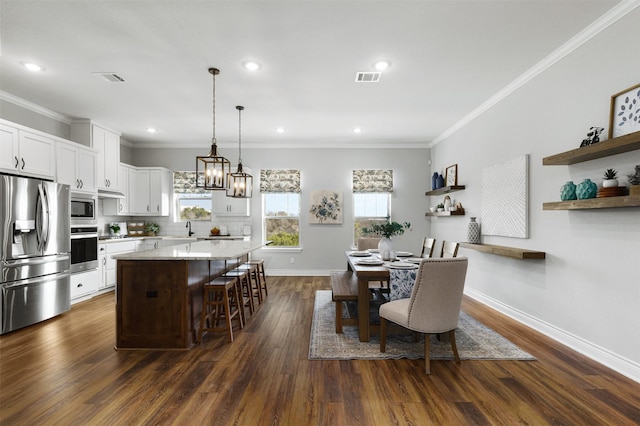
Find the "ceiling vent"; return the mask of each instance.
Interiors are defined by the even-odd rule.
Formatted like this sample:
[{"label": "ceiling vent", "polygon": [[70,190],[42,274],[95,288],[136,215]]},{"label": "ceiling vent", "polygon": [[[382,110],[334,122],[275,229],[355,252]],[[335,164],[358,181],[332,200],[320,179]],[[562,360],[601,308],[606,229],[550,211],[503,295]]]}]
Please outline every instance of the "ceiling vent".
[{"label": "ceiling vent", "polygon": [[115,73],[107,72],[99,72],[97,73],[93,73],[93,74],[106,80],[110,82],[115,82],[119,83],[121,82],[125,82],[125,80],[121,77]]},{"label": "ceiling vent", "polygon": [[355,81],[358,83],[375,83],[379,82],[382,74],[382,72],[357,72]]}]

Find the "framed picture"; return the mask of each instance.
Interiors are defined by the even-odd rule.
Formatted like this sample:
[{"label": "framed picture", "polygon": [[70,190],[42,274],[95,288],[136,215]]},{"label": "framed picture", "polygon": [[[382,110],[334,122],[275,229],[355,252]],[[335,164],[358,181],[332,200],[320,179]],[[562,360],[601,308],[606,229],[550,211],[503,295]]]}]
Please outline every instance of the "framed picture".
[{"label": "framed picture", "polygon": [[609,127],[609,139],[640,131],[640,84],[636,85],[616,94],[611,97],[611,103]]},{"label": "framed picture", "polygon": [[456,164],[446,168],[445,182],[445,186],[456,186],[457,184],[457,164]]},{"label": "framed picture", "polygon": [[312,191],[310,196],[309,223],[312,224],[342,224],[343,220],[343,216],[342,205],[343,205],[342,192],[330,190],[321,190],[317,191]]}]

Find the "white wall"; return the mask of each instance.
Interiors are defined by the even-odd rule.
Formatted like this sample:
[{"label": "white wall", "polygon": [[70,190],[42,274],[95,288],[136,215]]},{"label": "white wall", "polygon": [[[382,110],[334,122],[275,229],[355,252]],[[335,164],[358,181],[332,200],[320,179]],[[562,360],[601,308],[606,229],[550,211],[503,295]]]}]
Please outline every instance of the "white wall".
[{"label": "white wall", "polygon": [[468,216],[480,216],[481,200],[481,170],[523,154],[530,154],[529,240],[484,236],[482,242],[546,251],[546,261],[517,260],[463,249],[459,253],[470,258],[467,289],[473,295],[573,346],[635,379],[640,380],[640,208],[575,211],[542,211],[544,201],[559,201],[560,187],[567,181],[581,182],[585,177],[599,183],[606,168],[614,168],[624,176],[640,163],[640,150],[569,166],[542,166],[542,158],[578,147],[591,125],[608,128],[610,96],[640,82],[640,7],[582,46],[432,149],[432,156],[436,169],[458,163],[460,184],[466,185],[466,190],[457,194],[469,212],[464,219],[433,220],[431,230],[437,239],[466,240]]},{"label": "white wall", "polygon": [[[302,251],[282,253],[266,250],[259,254],[266,262],[266,267],[272,273],[291,274],[326,274],[330,270],[345,269],[344,251],[351,246],[353,235],[352,205],[351,194],[353,169],[394,169],[394,192],[392,196],[392,220],[411,222],[413,230],[395,238],[397,250],[419,251],[422,240],[428,233],[428,220],[424,217],[429,205],[424,193],[430,189],[429,149],[264,149],[242,149],[243,166],[251,168],[254,179],[254,196],[251,200],[252,217],[251,222],[254,237],[260,237],[262,232],[261,214],[262,210],[261,197],[258,189],[259,169],[288,168],[301,170],[301,226],[300,230]],[[133,163],[138,166],[162,166],[175,170],[195,170],[195,156],[207,154],[208,147],[201,150],[189,149],[133,149]],[[308,215],[310,191],[323,189],[342,191],[344,199],[344,221],[342,225],[310,225]],[[221,153],[229,158],[234,169],[238,151],[229,148],[220,148]],[[192,222],[196,232],[208,231],[212,224]],[[289,263],[293,256],[295,264]]]}]

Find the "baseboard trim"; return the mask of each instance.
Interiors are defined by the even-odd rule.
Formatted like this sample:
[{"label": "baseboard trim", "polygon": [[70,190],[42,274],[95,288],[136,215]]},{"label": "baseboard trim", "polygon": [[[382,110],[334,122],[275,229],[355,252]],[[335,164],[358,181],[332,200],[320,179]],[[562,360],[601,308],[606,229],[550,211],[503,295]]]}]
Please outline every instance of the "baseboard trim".
[{"label": "baseboard trim", "polygon": [[515,320],[559,342],[578,352],[639,383],[640,383],[640,364],[634,362],[626,358],[620,356],[608,350],[539,319],[516,309],[473,289],[466,288],[464,293],[471,298],[478,301]]}]

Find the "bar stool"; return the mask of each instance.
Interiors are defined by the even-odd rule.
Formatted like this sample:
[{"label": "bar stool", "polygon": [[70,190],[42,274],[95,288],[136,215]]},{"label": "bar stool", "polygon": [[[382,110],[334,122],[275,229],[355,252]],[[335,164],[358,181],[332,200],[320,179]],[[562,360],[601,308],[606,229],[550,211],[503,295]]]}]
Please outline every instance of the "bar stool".
[{"label": "bar stool", "polygon": [[[255,307],[253,299],[253,293],[248,271],[236,269],[227,272],[223,275],[226,277],[232,277],[236,278],[238,282],[239,292],[242,307],[244,312],[244,306],[248,306],[250,315],[253,315],[255,311]],[[246,316],[245,321],[246,323]]]},{"label": "bar stool", "polygon": [[248,272],[250,281],[252,281],[252,287],[254,291],[254,295],[257,295],[258,299],[258,303],[261,304],[263,300],[263,297],[261,289],[261,281],[258,268],[258,265],[252,265],[245,263],[239,266],[235,269],[246,271]]},{"label": "bar stool", "polygon": [[267,284],[265,272],[264,267],[264,260],[260,259],[255,259],[257,260],[249,260],[249,261],[245,263],[251,265],[256,265],[258,269],[258,273],[260,280],[260,287],[261,291],[264,290],[265,296],[265,298],[268,294]]},{"label": "bar stool", "polygon": [[[203,304],[198,335],[198,341],[202,343],[202,337],[203,331],[211,332],[222,331],[226,331],[228,336],[229,342],[233,342],[233,332],[232,319],[237,319],[240,329],[243,329],[244,325],[240,309],[239,296],[237,285],[238,280],[234,277],[218,277],[208,283],[204,284]],[[225,320],[225,326],[217,326],[220,320]],[[207,324],[205,328],[205,320]]]}]

